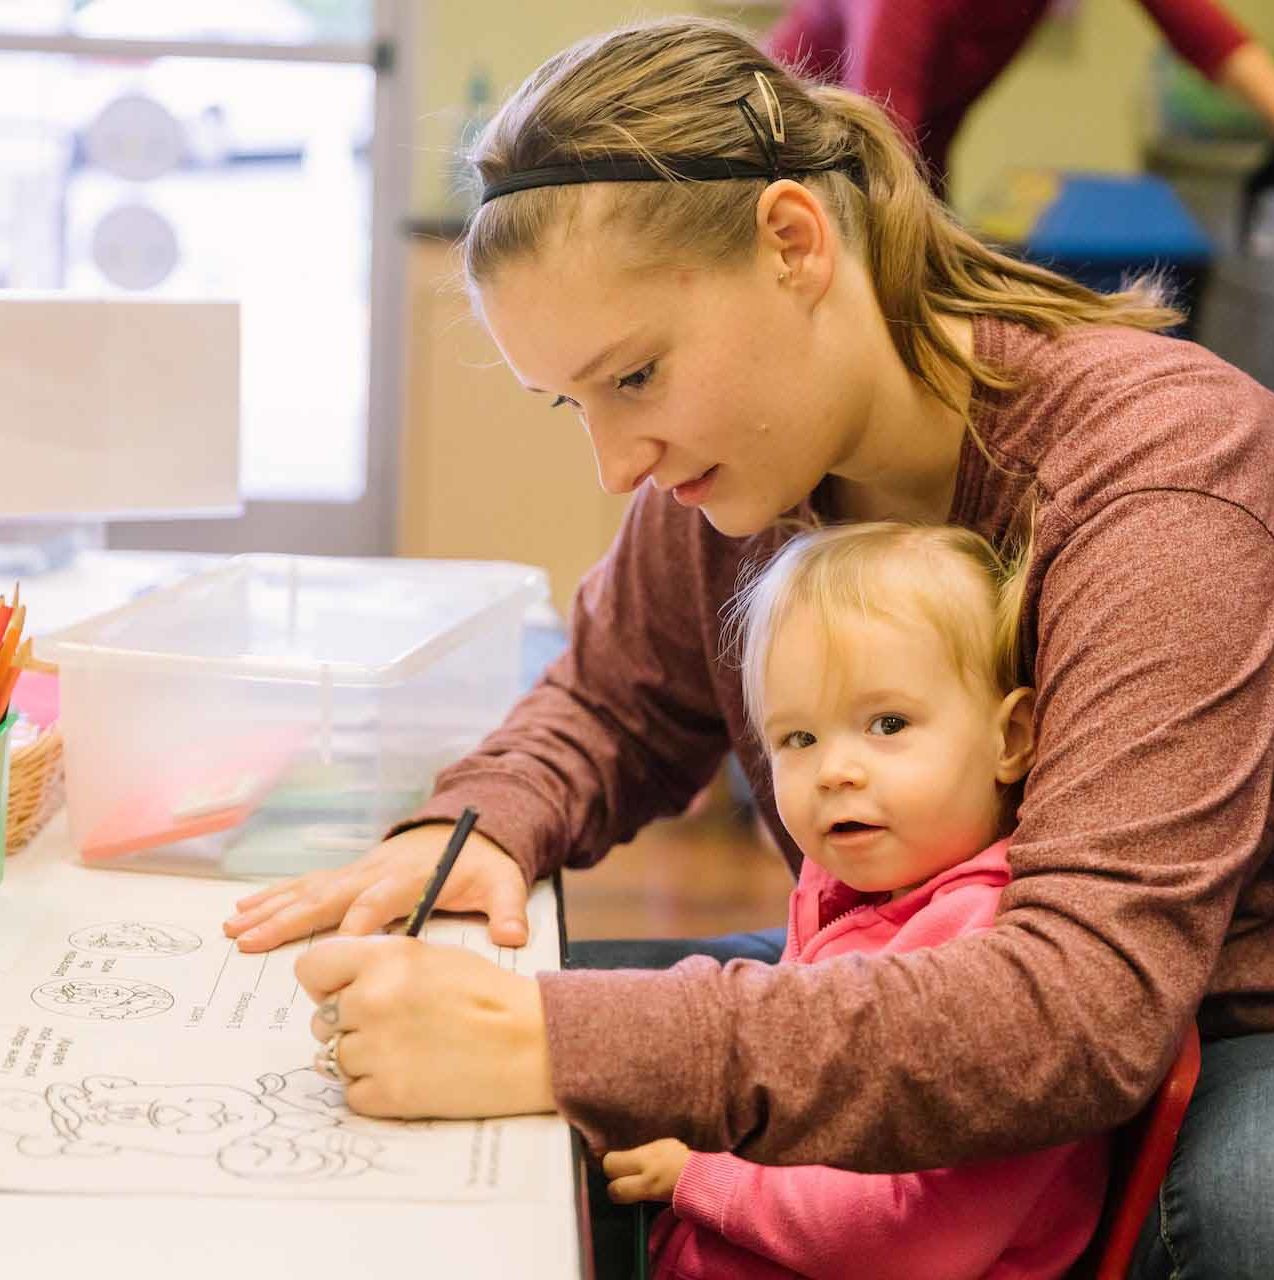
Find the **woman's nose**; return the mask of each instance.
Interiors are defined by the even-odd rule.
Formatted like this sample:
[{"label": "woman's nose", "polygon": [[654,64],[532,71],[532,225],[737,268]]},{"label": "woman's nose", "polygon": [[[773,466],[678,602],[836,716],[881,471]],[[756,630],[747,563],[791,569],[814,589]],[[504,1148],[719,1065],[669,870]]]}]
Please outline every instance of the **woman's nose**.
[{"label": "woman's nose", "polygon": [[587,427],[595,456],[600,484],[607,493],[619,496],[635,489],[657,464],[660,454],[658,443],[647,439],[627,438],[620,432],[598,424],[595,420],[590,418]]}]

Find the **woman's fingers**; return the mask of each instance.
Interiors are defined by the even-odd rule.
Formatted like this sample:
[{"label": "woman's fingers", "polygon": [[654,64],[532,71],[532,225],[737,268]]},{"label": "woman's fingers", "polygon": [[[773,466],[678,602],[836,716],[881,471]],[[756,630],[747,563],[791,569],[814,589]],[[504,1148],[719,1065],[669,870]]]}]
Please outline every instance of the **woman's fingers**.
[{"label": "woman's fingers", "polygon": [[340,904],[321,900],[293,902],[268,915],[263,921],[248,928],[238,936],[237,943],[241,951],[251,953],[266,951],[311,933],[328,928],[340,918]]},{"label": "woman's fingers", "polygon": [[349,1018],[349,1000],[342,1001],[342,992],[335,992],[324,998],[319,1004],[311,1018],[310,1025],[311,1035],[320,1042],[327,1040],[338,1031],[347,1032],[353,1029],[356,1024]]},{"label": "woman's fingers", "polygon": [[278,893],[254,906],[241,909],[238,913],[223,923],[223,930],[228,937],[236,938],[263,921],[268,919],[285,907],[293,904],[294,895],[290,889],[281,889]]},{"label": "woman's fingers", "polygon": [[491,867],[486,908],[491,941],[497,945],[519,947],[526,944],[529,934],[527,915],[528,890],[521,869],[507,856],[494,861]]},{"label": "woman's fingers", "polygon": [[[333,923],[340,918],[340,910],[353,892],[348,867],[332,871],[315,872],[280,883],[240,901],[238,913],[223,923],[223,930],[229,937],[239,938],[244,950],[263,950]],[[260,932],[257,927],[268,921],[277,926],[279,917],[287,912],[292,912],[286,919],[296,929],[286,934],[276,927]]]},{"label": "woman's fingers", "polygon": [[402,1109],[391,1094],[384,1089],[381,1077],[370,1075],[355,1079],[346,1088],[346,1101],[349,1108],[357,1114],[377,1118],[401,1118]]},{"label": "woman's fingers", "polygon": [[241,950],[254,952],[267,950],[315,931],[336,925],[358,893],[383,874],[383,859],[373,851],[347,867],[308,874],[277,886],[254,907],[248,907],[224,923],[223,930],[231,937],[237,937]]},{"label": "woman's fingers", "polygon": [[362,890],[347,907],[339,927],[341,934],[359,936],[372,934],[410,911],[420,891],[417,886],[417,872],[415,868],[402,868],[396,875],[378,880]]},{"label": "woman's fingers", "polygon": [[297,879],[293,879],[269,886],[250,895],[236,901],[235,906],[238,912],[244,912],[256,907],[279,895],[291,892],[297,883]]},{"label": "woman's fingers", "polygon": [[[348,1078],[347,1089],[356,1081],[368,1077],[372,1064],[372,1058],[367,1049],[367,1037],[356,1029],[342,1033],[335,1052],[336,1061],[342,1073]],[[319,1053],[323,1052],[321,1047],[316,1054],[316,1062]]]},{"label": "woman's fingers", "polygon": [[[237,913],[222,925],[244,952],[260,952],[337,924],[345,935],[369,935],[412,910],[453,829],[448,824],[431,824],[398,834],[340,870],[313,872],[240,899]],[[527,888],[521,868],[498,846],[475,831],[449,878],[437,905],[446,910],[480,911],[488,915],[490,936],[497,945],[522,946],[528,939]]]},{"label": "woman's fingers", "polygon": [[[323,1005],[329,996],[349,986],[369,962],[378,955],[373,949],[381,944],[402,942],[379,935],[370,938],[334,937],[318,941],[297,959],[295,966],[296,977],[316,1005]],[[348,1016],[348,998],[344,1015]],[[316,1038],[325,1039],[327,1035],[320,1035]]]}]

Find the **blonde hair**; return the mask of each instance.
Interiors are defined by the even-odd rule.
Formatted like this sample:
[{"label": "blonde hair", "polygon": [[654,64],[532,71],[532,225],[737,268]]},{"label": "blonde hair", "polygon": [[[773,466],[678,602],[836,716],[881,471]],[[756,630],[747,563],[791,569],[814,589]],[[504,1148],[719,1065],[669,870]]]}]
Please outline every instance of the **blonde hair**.
[{"label": "blonde hair", "polygon": [[955,672],[974,691],[988,690],[1002,696],[1031,681],[1024,678],[1020,634],[1026,575],[1031,553],[1030,536],[1009,554],[1001,554],[981,535],[965,528],[886,521],[833,526],[794,537],[764,568],[745,581],[727,609],[723,646],[726,653],[738,654],[745,708],[750,722],[758,734],[764,718],[763,693],[767,667],[777,631],[796,609],[808,609],[832,653],[848,644],[847,630],[855,618],[879,618],[931,626],[945,643]]},{"label": "blonde hair", "polygon": [[[862,186],[841,171],[806,174],[801,180],[819,196],[846,240],[866,264],[895,347],[905,367],[948,407],[970,416],[964,388],[1007,390],[1014,376],[958,349],[939,322],[942,315],[989,315],[1016,321],[1050,334],[1079,323],[1116,324],[1156,331],[1180,320],[1149,278],[1107,295],[996,251],[963,229],[928,188],[910,147],[881,108],[863,96],[820,84],[782,67],[760,52],[743,31],[716,20],[676,18],[629,26],[579,42],[549,59],[522,84],[483,131],[470,158],[485,186],[535,168],[606,158],[640,157],[659,166],[667,181],[606,183],[595,213],[602,231],[628,233],[615,249],[642,255],[639,265],[738,262],[756,245],[755,203],[769,182],[765,178],[701,181],[679,177],[660,162],[671,157],[713,156],[758,162],[758,143],[737,103],[748,94],[767,117],[755,73],[761,71],[776,94],[786,132],[777,149],[781,169],[793,173],[856,160]],[[517,191],[492,200],[475,211],[463,239],[464,268],[471,288],[489,279],[507,261],[538,252],[551,231],[567,232],[580,209],[580,186],[556,186]]]}]

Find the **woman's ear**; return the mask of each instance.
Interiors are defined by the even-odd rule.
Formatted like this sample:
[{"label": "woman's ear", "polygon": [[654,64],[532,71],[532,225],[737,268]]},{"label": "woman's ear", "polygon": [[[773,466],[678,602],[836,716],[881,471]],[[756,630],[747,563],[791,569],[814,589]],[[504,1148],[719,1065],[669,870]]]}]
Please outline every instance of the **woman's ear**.
[{"label": "woman's ear", "polygon": [[1024,777],[1034,763],[1035,753],[1034,713],[1036,700],[1035,691],[1027,687],[1016,688],[1002,700],[996,714],[996,728],[1000,745],[995,778],[1002,784],[1011,785]]},{"label": "woman's ear", "polygon": [[782,179],[769,185],[761,195],[756,208],[759,266],[781,286],[791,290],[816,303],[825,293],[832,280],[840,240],[822,203],[810,189],[792,179]]}]

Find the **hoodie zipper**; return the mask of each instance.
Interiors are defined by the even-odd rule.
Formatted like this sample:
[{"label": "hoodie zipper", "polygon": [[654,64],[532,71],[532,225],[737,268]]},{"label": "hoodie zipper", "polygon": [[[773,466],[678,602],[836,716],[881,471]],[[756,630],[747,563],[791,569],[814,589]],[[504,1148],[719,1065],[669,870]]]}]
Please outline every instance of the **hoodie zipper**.
[{"label": "hoodie zipper", "polygon": [[821,938],[850,917],[872,908],[875,904],[868,902],[862,902],[838,914],[825,924],[821,926],[801,949],[802,956]]}]

